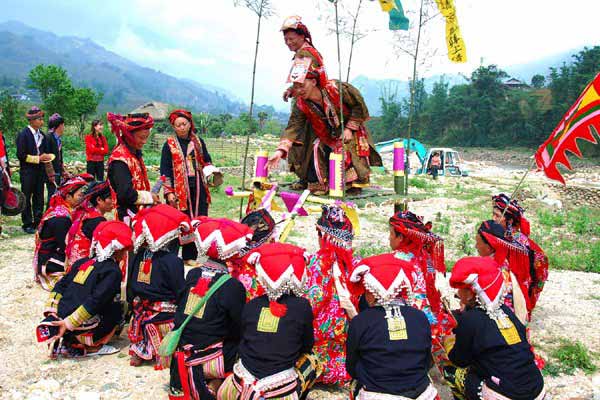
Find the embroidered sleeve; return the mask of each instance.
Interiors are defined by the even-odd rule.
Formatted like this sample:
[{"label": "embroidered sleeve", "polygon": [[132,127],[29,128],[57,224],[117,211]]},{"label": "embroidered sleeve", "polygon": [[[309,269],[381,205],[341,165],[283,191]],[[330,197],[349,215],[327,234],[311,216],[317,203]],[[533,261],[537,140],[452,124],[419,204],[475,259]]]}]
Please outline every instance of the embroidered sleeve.
[{"label": "embroidered sleeve", "polygon": [[44,315],[55,313],[57,312],[58,305],[62,297],[62,294],[54,292],[51,292],[45,306]]},{"label": "embroidered sleeve", "polygon": [[285,129],[280,139],[280,147],[283,141],[289,142],[289,146],[286,150],[286,147],[278,148],[286,152],[286,155],[289,149],[294,142],[299,143],[303,143],[305,134],[307,127],[307,121],[306,116],[297,106],[295,102],[292,107],[292,112],[288,121],[287,127]]},{"label": "embroidered sleeve", "polygon": [[26,161],[27,163],[38,164],[40,163],[39,156],[37,155],[27,155],[26,157]]},{"label": "embroidered sleeve", "polygon": [[78,327],[86,321],[92,317],[92,316],[86,309],[83,305],[80,306],[71,314],[65,319],[67,329],[71,331]]},{"label": "embroidered sleeve", "polygon": [[280,150],[284,152],[283,158],[286,158],[289,151],[293,144],[294,143],[290,140],[281,138],[278,146],[276,150]]}]

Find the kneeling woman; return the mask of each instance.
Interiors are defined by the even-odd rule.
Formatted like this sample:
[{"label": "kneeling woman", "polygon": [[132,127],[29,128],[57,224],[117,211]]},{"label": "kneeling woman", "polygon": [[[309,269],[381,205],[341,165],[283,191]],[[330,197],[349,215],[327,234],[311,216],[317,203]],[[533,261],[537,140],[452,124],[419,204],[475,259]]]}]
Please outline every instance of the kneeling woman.
[{"label": "kneeling woman", "polygon": [[412,268],[410,262],[400,259],[394,254],[384,254],[363,259],[350,276],[353,282],[360,281],[365,289],[365,298],[370,305],[350,321],[347,342],[346,369],[355,381],[351,395],[358,400],[382,399],[393,400],[415,399],[424,400],[438,399],[437,392],[428,378],[428,371],[431,366],[431,352],[432,344],[430,323],[425,313],[410,306],[413,297],[411,278],[404,273]]},{"label": "kneeling woman", "polygon": [[495,260],[489,257],[467,257],[458,261],[451,272],[450,285],[457,289],[463,310],[456,315],[458,326],[454,329],[455,337],[455,344],[449,352],[449,359],[456,366],[446,367],[445,378],[451,385],[455,398],[471,400],[478,399],[498,399],[531,400],[543,399],[545,395],[544,385],[542,376],[534,361],[534,356],[526,337],[525,327],[510,309],[503,302],[506,291],[506,283],[502,276],[502,270]]},{"label": "kneeling woman", "polygon": [[305,397],[320,372],[320,366],[316,358],[310,354],[314,343],[313,332],[313,316],[310,304],[303,296],[306,274],[304,250],[296,246],[286,244],[274,243],[261,246],[249,256],[249,262],[255,265],[259,281],[267,293],[252,300],[244,306],[242,317],[242,338],[239,349],[240,359],[233,367],[233,374],[226,379],[218,393],[218,400],[256,400],[265,398],[274,399],[296,400]]},{"label": "kneeling woman", "polygon": [[65,262],[66,238],[72,223],[72,211],[81,201],[83,189],[89,181],[88,176],[82,175],[69,180],[59,187],[49,202],[49,207],[43,216],[37,230],[33,263],[35,280],[46,290],[51,291],[56,283],[65,273]]},{"label": "kneeling woman", "polygon": [[[123,223],[115,221],[105,221],[98,225],[93,235],[92,252],[93,258],[85,258],[75,263],[68,274],[63,277],[55,286],[46,305],[45,318],[37,328],[37,338],[39,342],[50,341],[52,358],[60,354],[70,356],[80,356],[94,354],[110,354],[118,351],[114,347],[105,345],[114,335],[122,319],[120,295],[121,271],[118,264],[132,247],[131,230]],[[59,338],[62,338],[62,347],[60,343]]]},{"label": "kneeling woman", "polygon": [[190,221],[187,215],[165,204],[161,204],[148,209],[140,210],[133,220],[135,237],[134,250],[135,254],[129,266],[130,270],[128,286],[128,303],[132,304],[133,316],[127,333],[131,343],[129,353],[131,357],[130,365],[139,366],[145,361],[156,361],[155,369],[162,369],[168,366],[170,359],[159,356],[157,352],[162,339],[173,328],[177,296],[185,285],[183,261],[177,254],[180,235],[190,232]]}]

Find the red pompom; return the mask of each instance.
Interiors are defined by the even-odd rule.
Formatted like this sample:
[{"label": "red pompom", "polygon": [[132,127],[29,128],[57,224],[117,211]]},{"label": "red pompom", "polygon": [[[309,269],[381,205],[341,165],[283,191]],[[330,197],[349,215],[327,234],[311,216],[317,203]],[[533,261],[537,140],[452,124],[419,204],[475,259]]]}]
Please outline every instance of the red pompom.
[{"label": "red pompom", "polygon": [[152,264],[152,259],[150,258],[148,258],[144,260],[143,265],[143,273],[147,276],[150,272]]},{"label": "red pompom", "polygon": [[84,263],[79,267],[79,271],[81,271],[85,272],[88,268],[94,264],[95,260],[96,259],[90,259]]},{"label": "red pompom", "polygon": [[191,292],[201,297],[205,295],[209,288],[210,284],[210,279],[200,277],[202,278],[199,278],[197,283],[193,289],[192,288]]},{"label": "red pompom", "polygon": [[281,318],[282,317],[286,315],[287,311],[287,306],[283,304],[279,303],[275,301],[271,301],[269,304],[270,311],[273,316]]}]

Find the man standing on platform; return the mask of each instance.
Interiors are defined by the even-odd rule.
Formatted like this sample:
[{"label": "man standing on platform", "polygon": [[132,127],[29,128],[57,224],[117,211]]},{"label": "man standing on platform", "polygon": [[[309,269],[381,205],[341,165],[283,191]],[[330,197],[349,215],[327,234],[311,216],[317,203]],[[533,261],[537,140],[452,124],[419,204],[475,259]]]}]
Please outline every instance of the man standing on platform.
[{"label": "man standing on platform", "polygon": [[20,173],[21,189],[25,196],[25,208],[22,213],[22,227],[25,232],[29,234],[34,234],[43,214],[44,196],[45,169],[42,163],[52,161],[52,155],[47,153],[47,141],[44,133],[40,130],[44,123],[43,117],[45,113],[35,105],[26,113],[26,117],[29,121],[29,125],[19,133],[16,139],[17,155],[20,166]]}]

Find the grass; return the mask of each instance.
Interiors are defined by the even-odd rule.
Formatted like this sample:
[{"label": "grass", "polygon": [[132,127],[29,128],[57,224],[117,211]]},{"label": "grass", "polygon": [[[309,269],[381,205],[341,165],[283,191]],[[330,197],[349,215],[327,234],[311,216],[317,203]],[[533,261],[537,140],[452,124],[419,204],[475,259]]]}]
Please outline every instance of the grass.
[{"label": "grass", "polygon": [[550,353],[550,359],[547,363],[543,371],[545,375],[554,376],[561,374],[574,375],[577,370],[580,370],[587,374],[592,374],[598,369],[593,362],[589,350],[582,344],[578,341],[574,342],[566,339],[561,339],[559,346]]},{"label": "grass", "polygon": [[545,209],[541,209],[537,211],[537,217],[540,224],[544,226],[551,227],[559,227],[565,225],[566,219],[565,213],[561,211],[557,212]]},{"label": "grass", "polygon": [[361,258],[365,258],[370,256],[389,252],[390,251],[388,246],[373,243],[365,246],[357,247],[355,250],[355,254],[361,257]]}]

